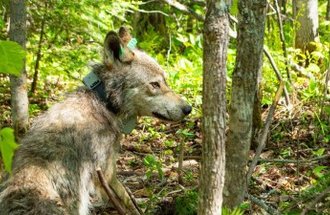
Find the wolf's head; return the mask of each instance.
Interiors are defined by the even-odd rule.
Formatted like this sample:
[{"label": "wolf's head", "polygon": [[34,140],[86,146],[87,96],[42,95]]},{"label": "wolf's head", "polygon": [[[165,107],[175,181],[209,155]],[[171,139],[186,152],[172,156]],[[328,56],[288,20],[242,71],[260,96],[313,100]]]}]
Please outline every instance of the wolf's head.
[{"label": "wolf's head", "polygon": [[191,112],[192,107],[185,101],[172,91],[166,82],[165,77],[165,72],[155,60],[144,52],[137,49],[131,44],[129,44],[132,38],[127,29],[122,27],[118,34],[112,31],[107,34],[104,44],[104,56],[103,65],[99,65],[94,71],[101,78],[105,85],[108,105],[122,120],[129,120],[136,119],[137,116],[153,116],[162,120],[171,121],[180,121]]}]

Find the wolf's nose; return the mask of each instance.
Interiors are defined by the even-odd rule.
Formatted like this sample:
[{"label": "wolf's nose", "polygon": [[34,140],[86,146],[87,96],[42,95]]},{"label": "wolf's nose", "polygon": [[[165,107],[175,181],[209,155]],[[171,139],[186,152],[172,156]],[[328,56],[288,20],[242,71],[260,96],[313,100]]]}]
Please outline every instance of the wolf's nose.
[{"label": "wolf's nose", "polygon": [[186,115],[190,114],[192,110],[192,106],[188,105],[186,106],[185,106],[182,108],[182,112]]}]

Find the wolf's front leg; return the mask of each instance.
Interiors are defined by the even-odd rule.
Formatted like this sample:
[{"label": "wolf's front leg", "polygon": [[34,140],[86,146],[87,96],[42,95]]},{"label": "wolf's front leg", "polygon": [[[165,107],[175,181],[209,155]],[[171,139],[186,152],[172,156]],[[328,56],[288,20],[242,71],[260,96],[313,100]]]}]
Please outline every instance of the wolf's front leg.
[{"label": "wolf's front leg", "polygon": [[110,186],[114,191],[122,202],[129,211],[130,213],[128,214],[137,215],[141,215],[141,214],[133,202],[133,201],[128,193],[125,188],[123,184],[115,177],[113,177],[113,178],[110,182]]}]

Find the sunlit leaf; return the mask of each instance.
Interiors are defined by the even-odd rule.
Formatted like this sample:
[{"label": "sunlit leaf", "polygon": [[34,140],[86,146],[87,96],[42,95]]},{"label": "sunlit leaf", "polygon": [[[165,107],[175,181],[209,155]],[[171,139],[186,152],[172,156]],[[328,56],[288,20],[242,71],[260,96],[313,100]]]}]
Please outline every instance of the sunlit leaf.
[{"label": "sunlit leaf", "polygon": [[320,178],[323,177],[324,173],[323,174],[323,170],[327,169],[327,166],[318,166],[313,169],[313,173],[318,177]]},{"label": "sunlit leaf", "polygon": [[2,158],[5,168],[6,171],[10,173],[11,173],[12,164],[12,160],[14,153],[15,150],[18,146],[15,141],[15,138],[13,129],[9,128],[4,128],[0,130],[0,149]]},{"label": "sunlit leaf", "polygon": [[16,42],[8,41],[0,41],[0,73],[3,73],[15,75],[19,75],[24,65],[24,61],[25,53],[24,49],[18,44]]}]

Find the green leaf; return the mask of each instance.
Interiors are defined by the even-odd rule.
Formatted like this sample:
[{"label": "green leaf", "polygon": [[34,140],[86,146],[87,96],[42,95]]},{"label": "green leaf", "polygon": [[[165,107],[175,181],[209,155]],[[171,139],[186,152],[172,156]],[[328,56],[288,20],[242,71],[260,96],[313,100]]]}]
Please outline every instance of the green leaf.
[{"label": "green leaf", "polygon": [[3,162],[5,167],[5,170],[10,173],[11,173],[12,164],[12,160],[14,153],[15,149],[19,146],[16,143],[13,129],[9,128],[4,128],[0,130],[0,149],[2,157]]},{"label": "green leaf", "polygon": [[0,18],[0,31],[4,26],[5,24],[2,18]]},{"label": "green leaf", "polygon": [[230,14],[235,15],[239,14],[238,13],[238,0],[233,0],[232,3],[230,10]]},{"label": "green leaf", "polygon": [[325,151],[325,148],[321,148],[316,151],[312,151],[312,152],[314,155],[318,156],[318,157],[323,155]]},{"label": "green leaf", "polygon": [[18,76],[20,73],[24,65],[24,61],[25,53],[24,49],[17,43],[12,41],[0,41],[0,73],[3,73],[10,74]]},{"label": "green leaf", "polygon": [[314,175],[315,175],[320,178],[324,176],[323,171],[323,170],[327,169],[327,166],[318,166],[314,168],[313,171]]}]

